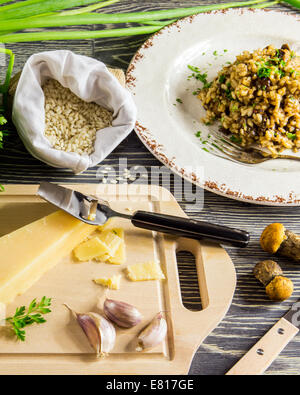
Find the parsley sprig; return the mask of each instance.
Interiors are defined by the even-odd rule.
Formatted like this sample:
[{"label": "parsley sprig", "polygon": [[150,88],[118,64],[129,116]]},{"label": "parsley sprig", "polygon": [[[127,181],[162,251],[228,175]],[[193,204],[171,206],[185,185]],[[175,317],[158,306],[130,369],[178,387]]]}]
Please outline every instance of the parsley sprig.
[{"label": "parsley sprig", "polygon": [[51,299],[44,296],[39,303],[35,300],[37,299],[33,299],[28,308],[26,313],[26,307],[22,306],[16,309],[14,316],[6,318],[6,321],[11,325],[14,332],[18,339],[22,341],[25,341],[26,334],[24,328],[35,323],[38,324],[45,323],[46,321],[43,315],[51,312],[50,308],[51,304]]}]

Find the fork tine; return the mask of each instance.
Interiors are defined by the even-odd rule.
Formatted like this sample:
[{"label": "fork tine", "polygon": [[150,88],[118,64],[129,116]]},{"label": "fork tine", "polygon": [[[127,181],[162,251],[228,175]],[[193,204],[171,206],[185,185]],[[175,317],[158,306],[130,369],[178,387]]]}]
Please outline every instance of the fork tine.
[{"label": "fork tine", "polygon": [[215,133],[211,133],[209,138],[205,142],[208,151],[213,154],[224,159],[233,161],[237,163],[241,163],[251,165],[263,162],[268,159],[262,157],[258,157],[250,153],[245,152],[245,150],[230,141],[226,137],[226,140],[223,140],[223,135],[221,139],[220,135],[215,136]]},{"label": "fork tine", "polygon": [[221,140],[212,139],[211,137],[210,141],[211,145],[227,154],[239,155],[243,152],[240,150],[238,150],[234,147],[233,147],[226,143],[222,142],[219,141]]},{"label": "fork tine", "polygon": [[215,138],[219,138],[219,140],[228,144],[236,149],[240,151],[244,151],[242,150],[244,149],[237,144],[236,144],[226,136],[225,136],[219,132],[214,132],[213,135]]},{"label": "fork tine", "polygon": [[227,145],[221,144],[220,143],[218,140],[210,139],[205,142],[205,145],[211,149],[211,151],[216,152],[216,150],[219,152],[223,153],[223,157],[225,155],[238,155],[239,153],[234,151],[234,150],[229,149]]},{"label": "fork tine", "polygon": [[[206,145],[206,151],[214,155],[223,159],[224,159],[236,162],[237,163],[248,163],[250,162],[238,158],[238,155],[235,156],[228,152],[223,152],[225,151],[219,148],[221,147],[216,147],[215,145],[211,144],[208,142]],[[216,148],[217,148],[218,152],[215,150],[213,149]]]}]

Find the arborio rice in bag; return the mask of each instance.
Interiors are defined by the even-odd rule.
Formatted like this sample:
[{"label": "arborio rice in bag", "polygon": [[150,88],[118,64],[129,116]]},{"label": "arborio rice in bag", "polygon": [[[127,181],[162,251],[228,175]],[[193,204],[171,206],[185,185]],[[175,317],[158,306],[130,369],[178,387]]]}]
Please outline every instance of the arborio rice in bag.
[{"label": "arborio rice in bag", "polygon": [[33,156],[53,167],[70,169],[77,174],[100,163],[103,159],[111,153],[132,130],[136,121],[136,108],[130,93],[120,83],[102,62],[85,56],[78,55],[66,50],[58,50],[36,54],[31,56],[26,63],[20,76],[14,96],[12,115],[13,121],[26,148]]}]

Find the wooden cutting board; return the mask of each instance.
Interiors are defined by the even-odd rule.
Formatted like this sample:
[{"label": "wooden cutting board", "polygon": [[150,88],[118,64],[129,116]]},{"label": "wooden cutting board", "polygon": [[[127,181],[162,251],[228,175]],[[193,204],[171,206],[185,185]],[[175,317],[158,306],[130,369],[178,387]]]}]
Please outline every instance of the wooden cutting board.
[{"label": "wooden cutting board", "polygon": [[[33,298],[39,299],[43,296],[52,297],[52,313],[47,316],[47,323],[28,328],[26,342],[16,341],[8,335],[6,327],[0,333],[0,374],[187,374],[193,355],[205,338],[218,324],[225,314],[230,305],[236,285],[235,269],[227,253],[219,245],[163,235],[136,228],[127,220],[115,218],[115,226],[124,228],[127,254],[127,264],[119,266],[96,262],[76,263],[71,256],[65,257],[56,267],[46,274],[24,294],[16,298],[14,302],[7,307],[7,316],[12,315],[18,306],[28,305]],[[67,303],[78,312],[101,311],[104,289],[91,280],[108,275],[123,273],[120,290],[108,292],[110,298],[127,302],[136,306],[143,314],[143,323],[131,329],[117,329],[117,341],[114,350],[108,357],[96,359],[84,335],[63,303]],[[156,186],[78,184],[65,186],[89,195],[95,195],[110,202],[111,207],[118,211],[129,213],[139,209],[181,216],[186,216],[172,195],[166,190]],[[0,236],[13,231],[56,210],[56,208],[41,200],[36,194],[38,186],[8,185],[0,196]],[[182,303],[176,257],[176,251],[189,251],[195,255],[201,299],[203,310],[196,312],[187,310]],[[168,325],[168,334],[164,343],[148,352],[138,353],[133,348],[133,340],[140,331],[159,311],[164,311]],[[158,259],[167,279],[163,281],[129,282],[124,273],[125,265],[148,261]]]}]

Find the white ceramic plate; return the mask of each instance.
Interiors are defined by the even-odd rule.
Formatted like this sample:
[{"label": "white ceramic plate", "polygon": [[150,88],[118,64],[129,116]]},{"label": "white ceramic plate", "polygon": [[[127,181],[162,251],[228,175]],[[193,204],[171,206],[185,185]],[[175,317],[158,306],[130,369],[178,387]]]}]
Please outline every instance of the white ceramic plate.
[{"label": "white ceramic plate", "polygon": [[209,81],[214,78],[221,67],[227,62],[235,60],[235,56],[245,50],[252,50],[265,47],[269,44],[279,47],[287,42],[293,50],[300,53],[300,23],[297,15],[274,11],[239,9],[233,9],[226,11],[218,11],[185,18],[163,29],[147,40],[134,57],[127,71],[127,86],[131,91],[138,109],[138,119],[135,130],[142,141],[159,160],[173,171],[197,185],[215,193],[239,200],[252,203],[283,206],[300,205],[300,162],[285,160],[272,160],[259,165],[251,166],[232,162],[205,151],[203,144],[195,135],[200,129],[202,142],[209,133],[210,128],[218,128],[218,125],[206,126],[200,121],[205,112],[196,96],[191,93],[203,85],[194,79],[187,79],[192,72],[188,69],[188,65],[197,66],[202,72],[207,71]]}]

